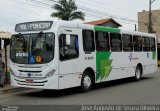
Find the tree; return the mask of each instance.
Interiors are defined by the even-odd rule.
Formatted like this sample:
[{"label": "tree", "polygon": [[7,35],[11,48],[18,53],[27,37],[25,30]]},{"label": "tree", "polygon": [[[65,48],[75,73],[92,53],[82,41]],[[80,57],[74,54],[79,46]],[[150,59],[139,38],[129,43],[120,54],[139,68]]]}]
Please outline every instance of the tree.
[{"label": "tree", "polygon": [[53,12],[51,15],[51,17],[56,17],[60,19],[70,21],[76,19],[85,20],[84,16],[86,15],[81,11],[79,11],[78,12],[77,7],[74,0],[68,0],[70,1],[64,0],[59,0],[58,3],[53,6],[53,7],[56,11],[57,12]]}]

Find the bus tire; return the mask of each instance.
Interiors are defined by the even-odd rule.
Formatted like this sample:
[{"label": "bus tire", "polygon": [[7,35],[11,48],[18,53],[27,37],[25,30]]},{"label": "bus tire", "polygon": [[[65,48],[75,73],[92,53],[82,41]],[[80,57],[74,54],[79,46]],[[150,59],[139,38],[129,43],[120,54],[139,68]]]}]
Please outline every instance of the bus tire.
[{"label": "bus tire", "polygon": [[93,81],[92,77],[89,71],[85,71],[82,76],[81,82],[81,86],[82,92],[87,92],[91,90],[92,89]]},{"label": "bus tire", "polygon": [[142,73],[142,69],[139,65],[136,67],[135,74],[135,80],[137,81],[141,80]]}]

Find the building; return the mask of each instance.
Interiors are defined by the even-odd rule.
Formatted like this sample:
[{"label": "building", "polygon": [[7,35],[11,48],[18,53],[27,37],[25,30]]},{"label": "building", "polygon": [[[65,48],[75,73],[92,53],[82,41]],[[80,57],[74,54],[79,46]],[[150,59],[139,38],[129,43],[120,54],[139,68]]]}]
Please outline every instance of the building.
[{"label": "building", "polygon": [[[147,11],[143,10],[142,12],[138,12],[138,31],[144,32],[148,32],[148,28],[149,18],[149,11]],[[153,10],[151,11],[152,15],[151,17],[152,21],[153,33],[155,33],[159,39],[160,37],[160,10]]]},{"label": "building", "polygon": [[0,50],[3,49],[5,44],[8,45],[9,45],[11,36],[11,33],[7,32],[0,31]]},{"label": "building", "polygon": [[[158,54],[157,52],[158,56],[158,66],[160,66],[160,10],[152,10],[151,13],[152,17],[151,15],[152,25],[152,29],[154,34],[156,34],[157,38],[157,42],[158,42],[157,46]],[[142,32],[148,32],[149,17],[149,11],[147,11],[143,10],[142,12],[138,12],[138,30]]]},{"label": "building", "polygon": [[10,79],[9,63],[9,50],[10,48],[9,47],[11,35],[11,33],[7,32],[0,31],[0,52],[2,55],[2,59],[5,64],[5,69],[6,83],[9,83]]},{"label": "building", "polygon": [[106,26],[116,28],[123,26],[117,22],[113,19],[111,18],[107,18],[109,19],[103,19],[94,21],[86,22],[84,23],[87,24],[95,25]]}]

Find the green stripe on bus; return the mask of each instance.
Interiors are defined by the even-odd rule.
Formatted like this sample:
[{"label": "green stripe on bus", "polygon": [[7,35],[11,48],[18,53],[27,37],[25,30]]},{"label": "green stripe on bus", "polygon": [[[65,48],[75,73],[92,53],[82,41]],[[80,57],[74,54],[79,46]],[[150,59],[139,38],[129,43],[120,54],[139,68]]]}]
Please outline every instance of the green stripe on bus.
[{"label": "green stripe on bus", "polygon": [[120,33],[120,29],[108,27],[100,26],[94,26],[94,29],[97,31],[102,31],[116,33]]},{"label": "green stripe on bus", "polygon": [[152,53],[152,59],[155,60],[156,58],[156,54],[157,56],[156,51],[155,51],[153,52]]},{"label": "green stripe on bus", "polygon": [[96,76],[96,81],[100,80],[101,81],[103,79],[107,78],[112,68],[111,64],[112,62],[113,61],[109,59],[111,54],[111,52],[96,52],[96,73],[97,71]]}]

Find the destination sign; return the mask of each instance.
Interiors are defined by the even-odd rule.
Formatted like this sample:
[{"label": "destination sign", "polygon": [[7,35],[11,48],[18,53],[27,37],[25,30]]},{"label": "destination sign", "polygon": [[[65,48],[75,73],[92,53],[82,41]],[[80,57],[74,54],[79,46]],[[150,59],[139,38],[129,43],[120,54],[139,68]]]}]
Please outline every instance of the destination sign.
[{"label": "destination sign", "polygon": [[33,31],[37,31],[46,30],[50,29],[53,23],[53,21],[38,21],[36,22],[31,22],[21,23],[16,25],[15,30],[16,32],[20,32]]}]

